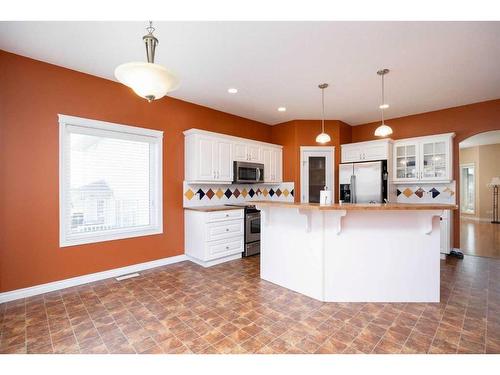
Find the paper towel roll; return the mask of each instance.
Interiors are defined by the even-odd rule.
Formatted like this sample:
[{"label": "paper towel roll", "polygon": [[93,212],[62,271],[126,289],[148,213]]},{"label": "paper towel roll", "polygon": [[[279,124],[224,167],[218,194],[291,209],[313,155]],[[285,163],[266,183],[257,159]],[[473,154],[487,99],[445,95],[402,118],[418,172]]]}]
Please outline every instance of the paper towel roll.
[{"label": "paper towel roll", "polygon": [[324,189],[326,190],[320,190],[320,205],[331,205],[332,203],[332,191]]}]

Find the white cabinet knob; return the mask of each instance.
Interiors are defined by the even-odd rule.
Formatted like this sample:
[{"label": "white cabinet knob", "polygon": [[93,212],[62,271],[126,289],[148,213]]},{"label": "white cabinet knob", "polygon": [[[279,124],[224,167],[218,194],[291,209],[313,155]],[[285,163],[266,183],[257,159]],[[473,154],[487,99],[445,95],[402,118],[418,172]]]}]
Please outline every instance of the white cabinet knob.
[{"label": "white cabinet knob", "polygon": [[226,232],[229,232],[229,228],[226,228]]},{"label": "white cabinet knob", "polygon": [[226,246],[226,249],[229,249],[229,246]]}]

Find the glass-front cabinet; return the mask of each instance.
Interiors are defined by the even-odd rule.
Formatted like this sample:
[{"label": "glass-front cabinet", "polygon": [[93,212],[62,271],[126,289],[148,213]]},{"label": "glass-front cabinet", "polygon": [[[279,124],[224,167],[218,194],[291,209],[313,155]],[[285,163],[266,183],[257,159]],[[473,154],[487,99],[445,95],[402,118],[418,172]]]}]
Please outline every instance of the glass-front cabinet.
[{"label": "glass-front cabinet", "polygon": [[446,150],[447,143],[446,140],[433,141],[422,142],[421,144],[422,166],[421,179],[430,180],[441,180],[448,179],[446,163],[448,156]]},{"label": "glass-front cabinet", "polygon": [[452,141],[454,133],[441,135],[400,140],[394,142],[394,157],[393,164],[394,168],[393,177],[394,182],[448,182],[452,180]]},{"label": "glass-front cabinet", "polygon": [[417,172],[417,144],[413,143],[397,143],[395,146],[395,154],[396,158],[395,163],[396,170],[395,173],[396,179],[414,180],[418,179]]}]

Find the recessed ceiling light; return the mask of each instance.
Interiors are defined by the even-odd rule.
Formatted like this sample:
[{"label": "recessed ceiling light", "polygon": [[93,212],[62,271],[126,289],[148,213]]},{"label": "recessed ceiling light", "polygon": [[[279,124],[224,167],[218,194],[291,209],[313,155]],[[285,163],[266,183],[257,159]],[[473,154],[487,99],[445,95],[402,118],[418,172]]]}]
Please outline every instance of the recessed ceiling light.
[{"label": "recessed ceiling light", "polygon": [[226,91],[228,91],[228,93],[233,94],[237,93],[239,91],[235,88],[230,88]]},{"label": "recessed ceiling light", "polygon": [[389,108],[389,104],[382,104],[378,107],[381,109],[385,109]]},{"label": "recessed ceiling light", "polygon": [[280,112],[285,112],[286,111],[286,107],[278,107],[277,111],[278,110]]}]

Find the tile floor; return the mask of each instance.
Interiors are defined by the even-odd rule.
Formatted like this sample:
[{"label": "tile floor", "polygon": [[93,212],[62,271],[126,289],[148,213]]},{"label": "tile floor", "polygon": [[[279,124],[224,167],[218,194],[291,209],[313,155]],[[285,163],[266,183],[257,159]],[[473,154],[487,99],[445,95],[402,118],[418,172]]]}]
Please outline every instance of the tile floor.
[{"label": "tile floor", "polygon": [[235,261],[205,269],[188,261],[143,272],[141,277],[118,282],[111,279],[0,305],[0,353],[500,353],[500,260],[467,256],[463,261],[452,259],[442,262],[442,302],[436,304],[322,303],[259,279],[259,258],[255,257]]}]

